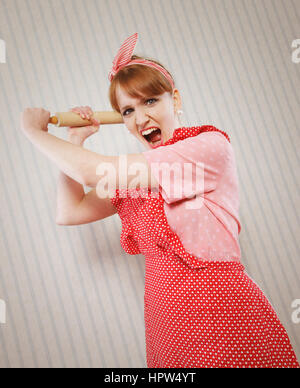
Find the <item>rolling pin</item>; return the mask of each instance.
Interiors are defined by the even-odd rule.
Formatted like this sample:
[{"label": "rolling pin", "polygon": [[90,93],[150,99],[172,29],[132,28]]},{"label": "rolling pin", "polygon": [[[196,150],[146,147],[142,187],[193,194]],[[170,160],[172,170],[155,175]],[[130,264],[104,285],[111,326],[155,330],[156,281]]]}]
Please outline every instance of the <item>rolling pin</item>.
[{"label": "rolling pin", "polygon": [[[74,112],[59,112],[52,116],[49,120],[49,124],[52,124],[58,127],[80,127],[89,125],[93,124],[89,120],[85,120],[81,119],[80,115],[79,115]],[[104,124],[119,124],[124,122],[121,114],[115,111],[104,111],[100,112],[94,112],[93,118],[99,121],[101,125]]]}]

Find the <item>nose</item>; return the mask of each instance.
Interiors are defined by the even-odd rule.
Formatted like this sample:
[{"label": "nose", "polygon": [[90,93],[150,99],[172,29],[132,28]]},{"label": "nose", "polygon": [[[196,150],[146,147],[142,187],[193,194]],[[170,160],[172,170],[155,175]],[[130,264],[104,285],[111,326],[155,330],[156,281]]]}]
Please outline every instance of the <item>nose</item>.
[{"label": "nose", "polygon": [[136,124],[139,129],[142,128],[144,128],[149,120],[149,118],[146,112],[142,109],[136,109]]}]

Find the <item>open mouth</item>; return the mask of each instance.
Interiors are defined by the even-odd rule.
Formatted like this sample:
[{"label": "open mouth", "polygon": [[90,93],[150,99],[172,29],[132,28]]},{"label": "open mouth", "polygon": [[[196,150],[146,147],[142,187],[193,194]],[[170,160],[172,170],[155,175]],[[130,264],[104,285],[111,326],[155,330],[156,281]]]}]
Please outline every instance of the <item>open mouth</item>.
[{"label": "open mouth", "polygon": [[158,128],[152,128],[147,131],[146,131],[142,134],[143,136],[149,144],[153,147],[160,145],[162,140],[162,134],[160,129]]}]

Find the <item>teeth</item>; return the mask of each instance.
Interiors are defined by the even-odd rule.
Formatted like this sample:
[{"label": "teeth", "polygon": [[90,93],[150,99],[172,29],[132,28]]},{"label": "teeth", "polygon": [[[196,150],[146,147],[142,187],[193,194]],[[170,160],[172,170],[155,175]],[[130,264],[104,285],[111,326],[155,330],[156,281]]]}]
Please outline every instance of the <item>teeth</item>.
[{"label": "teeth", "polygon": [[142,135],[144,136],[150,134],[156,130],[160,128],[152,128],[148,130],[143,132]]}]

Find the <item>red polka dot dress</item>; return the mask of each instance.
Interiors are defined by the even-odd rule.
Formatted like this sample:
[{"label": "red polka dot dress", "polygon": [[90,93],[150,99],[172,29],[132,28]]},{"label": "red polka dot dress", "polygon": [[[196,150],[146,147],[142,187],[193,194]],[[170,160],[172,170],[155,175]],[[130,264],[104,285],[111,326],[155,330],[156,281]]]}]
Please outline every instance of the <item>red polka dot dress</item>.
[{"label": "red polka dot dress", "polygon": [[[133,189],[117,190],[111,201],[116,208],[122,222],[121,245],[129,255],[143,254],[145,258],[145,282],[144,307],[147,364],[148,368],[274,368],[300,368],[287,334],[271,305],[260,289],[245,272],[240,260],[240,251],[236,240],[241,227],[233,205],[221,206],[216,197],[209,197],[209,193],[213,194],[222,184],[214,184],[214,175],[219,174],[221,180],[226,171],[208,165],[208,171],[204,171],[204,183],[198,191],[192,186],[183,199],[166,202],[171,197],[161,190],[155,193],[149,189]],[[177,128],[171,139],[159,148],[160,152],[165,147],[194,137],[199,139],[204,133],[214,131],[219,133],[230,143],[228,135],[212,126]],[[185,212],[177,206],[189,200],[194,218],[193,229],[199,226],[206,215],[200,211],[205,206],[207,213],[214,216],[206,219],[205,230],[211,227],[209,236],[200,228],[198,236],[185,226],[191,221],[183,216]],[[209,203],[196,206],[197,193]],[[216,228],[220,229],[216,239],[211,238]],[[218,219],[219,225],[214,224],[214,218]],[[208,238],[200,240],[203,235]],[[219,208],[223,208],[223,215]]]}]

